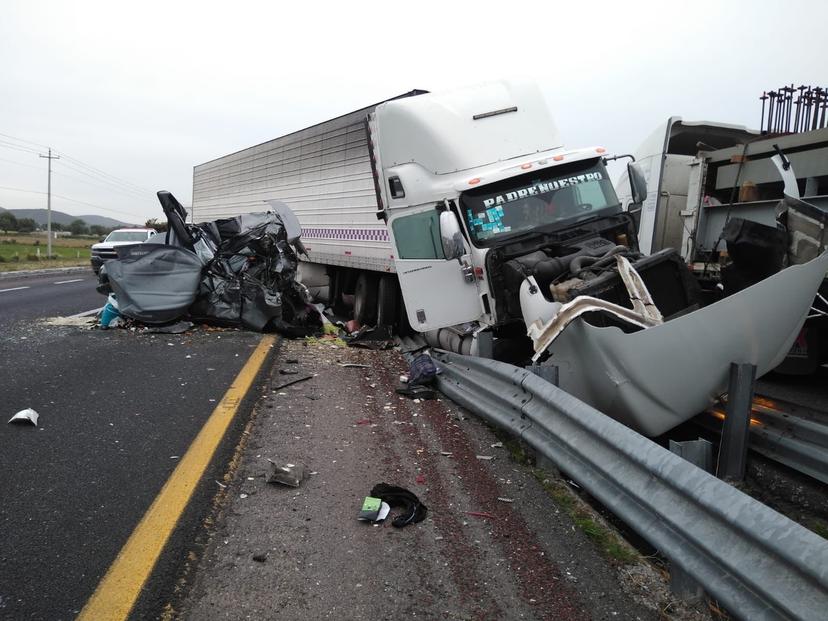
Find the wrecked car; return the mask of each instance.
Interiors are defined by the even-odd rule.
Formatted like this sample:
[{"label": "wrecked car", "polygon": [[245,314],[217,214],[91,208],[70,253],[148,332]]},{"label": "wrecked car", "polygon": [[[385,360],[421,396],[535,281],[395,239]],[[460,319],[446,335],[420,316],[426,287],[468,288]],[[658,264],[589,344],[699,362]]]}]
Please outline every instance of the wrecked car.
[{"label": "wrecked car", "polygon": [[118,258],[107,262],[101,273],[98,291],[104,294],[114,293],[120,315],[148,325],[167,324],[185,316],[195,321],[262,331],[271,330],[290,335],[303,335],[315,332],[322,326],[318,310],[309,304],[305,290],[296,280],[297,252],[302,252],[301,228],[289,208],[282,203],[273,204],[268,212],[244,214],[236,217],[196,224],[186,224],[187,212],[171,193],[160,190],[158,197],[169,223],[166,233],[153,236],[145,243],[119,249]]}]

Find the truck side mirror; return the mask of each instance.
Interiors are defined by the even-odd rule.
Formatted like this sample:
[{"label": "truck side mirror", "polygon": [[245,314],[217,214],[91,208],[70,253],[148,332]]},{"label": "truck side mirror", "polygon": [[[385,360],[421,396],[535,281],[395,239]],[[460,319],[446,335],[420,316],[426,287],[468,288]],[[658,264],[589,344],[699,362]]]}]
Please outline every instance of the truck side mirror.
[{"label": "truck side mirror", "polygon": [[440,235],[444,254],[446,260],[458,259],[464,255],[466,251],[464,242],[459,223],[454,213],[450,211],[441,211],[439,218]]},{"label": "truck side mirror", "polygon": [[639,205],[643,204],[647,197],[647,188],[646,177],[637,162],[630,162],[627,166],[628,176],[631,192],[632,203]]}]

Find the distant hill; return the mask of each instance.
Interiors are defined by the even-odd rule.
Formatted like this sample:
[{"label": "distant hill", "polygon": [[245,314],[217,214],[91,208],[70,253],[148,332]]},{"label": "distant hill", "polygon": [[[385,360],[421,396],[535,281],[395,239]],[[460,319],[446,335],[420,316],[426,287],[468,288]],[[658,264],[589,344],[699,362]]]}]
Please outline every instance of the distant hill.
[{"label": "distant hill", "polygon": [[[64,225],[68,225],[73,221],[77,219],[83,220],[88,226],[99,225],[107,228],[129,226],[130,224],[112,218],[95,215],[71,215],[60,211],[52,210],[52,222],[56,222]],[[46,226],[47,222],[47,209],[5,209],[0,206],[0,211],[7,211],[13,214],[17,219],[26,218],[31,218],[40,226]]]}]

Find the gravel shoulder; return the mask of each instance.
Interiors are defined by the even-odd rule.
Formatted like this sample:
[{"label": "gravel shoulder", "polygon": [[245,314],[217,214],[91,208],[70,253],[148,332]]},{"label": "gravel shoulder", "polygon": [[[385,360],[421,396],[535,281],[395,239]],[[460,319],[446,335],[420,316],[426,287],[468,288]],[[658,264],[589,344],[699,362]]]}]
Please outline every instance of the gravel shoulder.
[{"label": "gravel shoulder", "polygon": [[[168,609],[167,617],[189,619],[388,619],[406,617],[457,619],[616,619],[703,618],[695,613],[670,615],[671,604],[661,576],[642,560],[621,562],[608,557],[579,527],[569,511],[548,493],[536,471],[513,460],[491,429],[446,399],[416,402],[393,393],[399,377],[408,367],[398,353],[336,347],[323,342],[284,341],[270,379],[272,389],[260,403],[233,477],[226,483],[226,498],[213,525],[212,536],[188,581],[185,598]],[[380,481],[412,490],[429,508],[425,521],[397,530],[390,521],[375,526],[355,519],[364,497]],[[269,461],[305,464],[308,474],[298,489],[266,484]],[[282,373],[294,371],[314,377],[286,388],[279,385],[302,376]],[[368,368],[341,366],[346,363],[363,364]]]}]

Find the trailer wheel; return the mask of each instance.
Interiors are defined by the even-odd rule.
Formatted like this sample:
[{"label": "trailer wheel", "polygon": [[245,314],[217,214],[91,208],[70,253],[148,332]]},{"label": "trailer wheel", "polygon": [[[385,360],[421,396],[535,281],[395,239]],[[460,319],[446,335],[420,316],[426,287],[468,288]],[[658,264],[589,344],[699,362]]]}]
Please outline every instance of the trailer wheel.
[{"label": "trailer wheel", "polygon": [[397,277],[390,275],[384,275],[379,278],[377,301],[377,325],[395,327],[398,321],[398,300],[399,296],[398,292]]},{"label": "trailer wheel", "polygon": [[377,313],[377,301],[378,285],[376,275],[369,273],[363,272],[357,277],[354,295],[354,300],[353,315],[359,324],[371,326],[375,325]]}]

